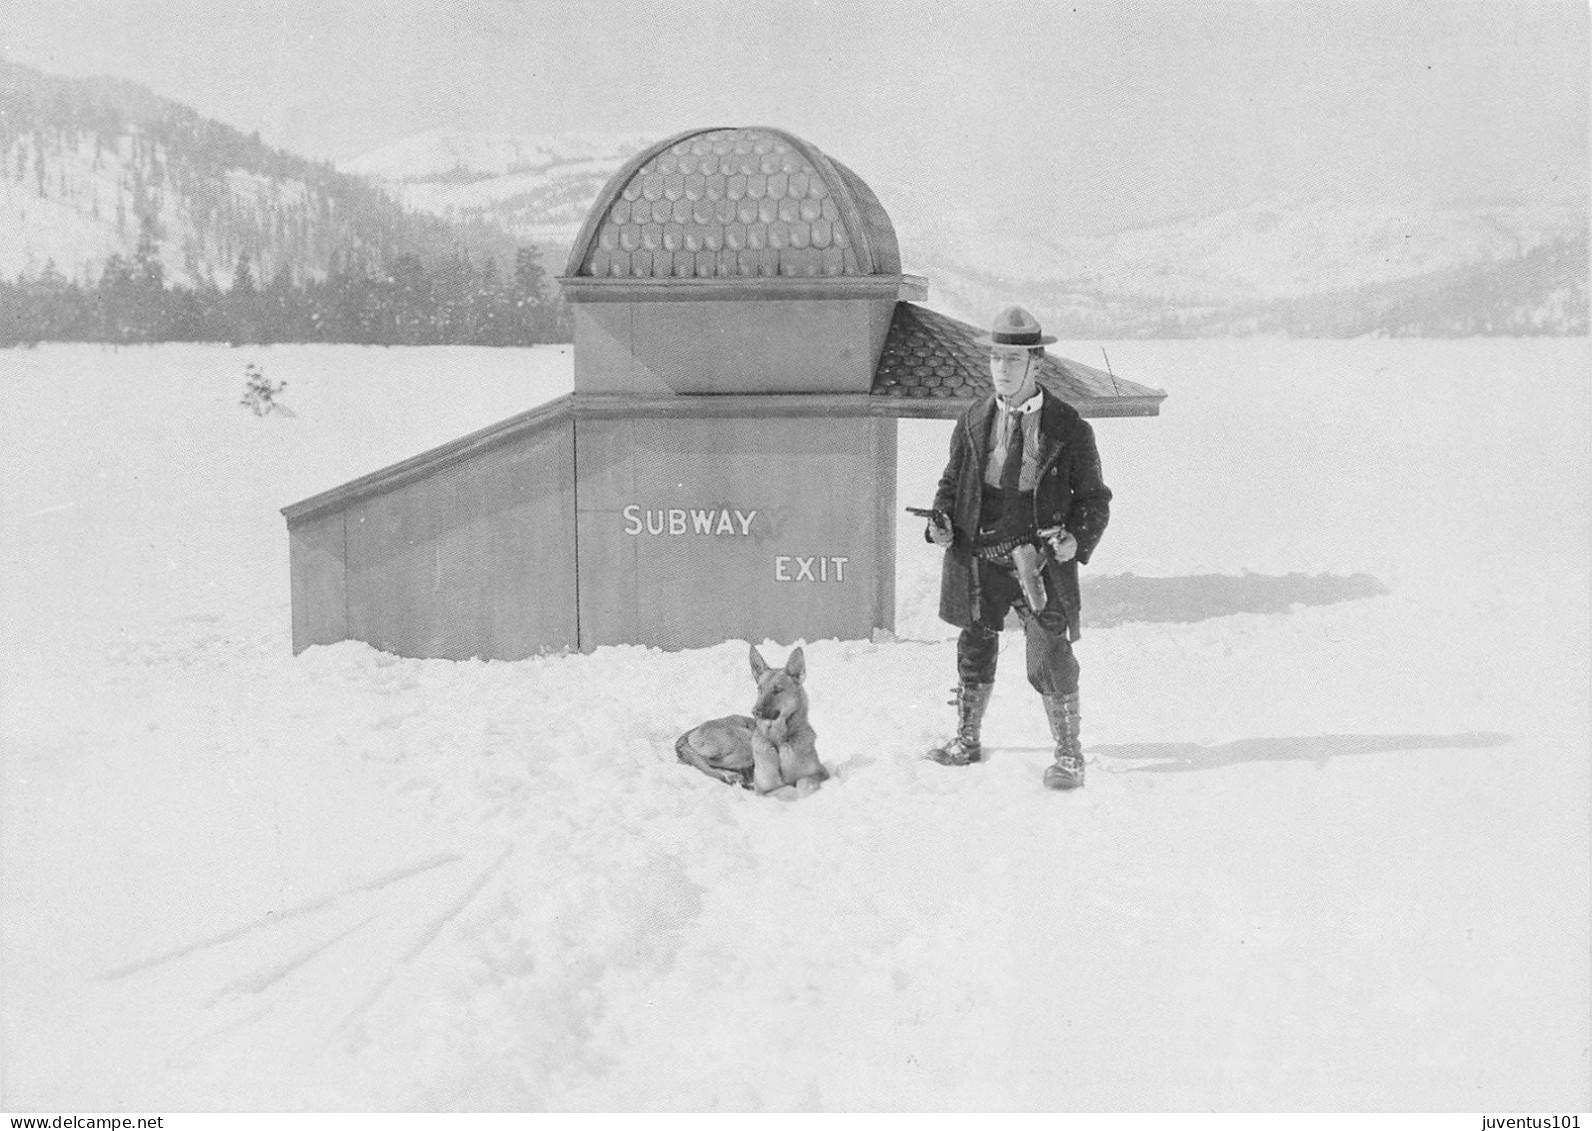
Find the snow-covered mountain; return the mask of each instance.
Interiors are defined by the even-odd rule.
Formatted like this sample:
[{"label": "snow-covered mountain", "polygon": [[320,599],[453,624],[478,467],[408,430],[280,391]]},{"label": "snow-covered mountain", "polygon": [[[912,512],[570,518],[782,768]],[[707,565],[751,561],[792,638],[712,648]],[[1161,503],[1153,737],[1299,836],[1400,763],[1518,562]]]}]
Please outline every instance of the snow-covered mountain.
[{"label": "snow-covered mountain", "polygon": [[[323,278],[339,263],[379,264],[413,253],[431,270],[456,267],[460,255],[510,271],[520,248],[534,246],[549,274],[556,274],[602,186],[624,162],[656,138],[640,134],[573,132],[531,136],[438,130],[417,135],[334,168],[283,152],[129,82],[56,78],[0,59],[0,279],[59,277],[91,284],[114,255],[131,262],[148,227],[167,284],[228,286],[243,260],[261,284],[285,271],[298,280]],[[1029,214],[1055,216],[1053,227],[1021,232],[987,203],[868,177],[897,228],[906,269],[930,278],[930,304],[973,323],[1007,302],[1022,302],[1064,337],[1580,335],[1587,333],[1588,221],[1584,191],[1542,200],[1354,202],[1334,198],[1273,200],[1091,236],[1069,231],[1063,209],[1028,209]]]},{"label": "snow-covered mountain", "polygon": [[[1364,335],[1580,334],[1587,332],[1587,212],[1584,199],[1369,202],[1329,198],[1274,200],[1093,236],[1070,235],[1061,216],[1053,233],[1013,233],[1008,219],[975,201],[948,207],[944,196],[882,180],[870,182],[896,225],[905,266],[931,279],[930,303],[952,314],[979,322],[1003,302],[1023,301],[1068,337],[1199,336],[1262,333],[1331,337]],[[371,176],[402,204],[455,221],[503,224],[516,238],[543,246],[548,263],[559,263],[607,178],[651,139],[627,135],[565,134],[536,138],[433,131],[348,163],[344,171]]]},{"label": "snow-covered mountain", "polygon": [[377,263],[411,253],[428,264],[452,260],[462,250],[478,261],[490,254],[506,272],[513,269],[517,247],[497,225],[450,225],[428,212],[407,212],[363,178],[279,150],[133,83],[107,79],[70,79],[46,74],[0,58],[0,278],[9,281],[55,275],[72,282],[93,284],[113,255],[132,261],[146,232],[167,284],[228,286],[243,259],[262,284],[284,270],[298,280],[323,277],[337,263]]},{"label": "snow-covered mountain", "polygon": [[1015,238],[1002,232],[1000,218],[968,212],[950,216],[926,206],[920,193],[883,188],[907,257],[965,304],[983,309],[1015,287],[1062,319],[1102,317],[1112,310],[1153,318],[1156,306],[1177,317],[1230,317],[1236,312],[1269,308],[1288,309],[1324,296],[1369,296],[1384,288],[1553,259],[1553,252],[1579,246],[1581,317],[1585,328],[1586,208],[1568,202],[1531,204],[1516,201],[1367,203],[1325,199],[1263,202],[1097,236],[1069,236],[1060,222],[1054,235]]},{"label": "snow-covered mountain", "polygon": [[503,227],[520,240],[547,249],[546,263],[559,266],[601,188],[624,161],[654,140],[648,135],[574,132],[532,137],[439,130],[422,133],[343,164],[343,171],[375,180],[404,206],[460,223],[478,222]]},{"label": "snow-covered mountain", "polygon": [[453,176],[473,180],[531,172],[565,172],[591,162],[611,173],[617,163],[655,140],[651,135],[576,131],[533,137],[439,129],[424,132],[345,163],[344,171],[360,175],[413,183],[444,182]]},{"label": "snow-covered mountain", "polygon": [[[245,168],[222,169],[199,185],[170,146],[136,126],[114,134],[25,132],[12,136],[0,150],[0,276],[36,278],[50,269],[71,280],[94,280],[113,255],[130,260],[145,219],[153,225],[165,278],[191,286],[203,281],[225,286],[241,256],[251,258],[253,272],[326,256],[321,237],[331,233],[301,221],[326,204],[317,190],[302,177],[275,177]],[[303,235],[269,247],[258,233],[287,224]]]}]

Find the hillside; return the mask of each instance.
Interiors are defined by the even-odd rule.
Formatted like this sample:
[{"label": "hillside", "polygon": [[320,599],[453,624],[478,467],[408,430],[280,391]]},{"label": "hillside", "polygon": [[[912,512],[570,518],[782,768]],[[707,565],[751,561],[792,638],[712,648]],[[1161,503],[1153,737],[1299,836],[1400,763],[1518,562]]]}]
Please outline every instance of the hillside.
[{"label": "hillside", "polygon": [[460,223],[484,223],[512,232],[517,238],[548,248],[547,265],[557,271],[602,186],[623,162],[655,139],[644,135],[568,132],[536,138],[432,130],[342,165],[343,170],[384,186],[403,206]]},{"label": "hillside", "polygon": [[[21,278],[93,286],[112,259],[154,261],[167,285],[230,289],[242,263],[257,284],[325,281],[341,272],[392,277],[400,259],[407,279],[443,275],[454,306],[467,291],[492,290],[515,268],[517,248],[534,247],[546,275],[556,275],[595,198],[614,171],[652,140],[644,135],[567,131],[540,137],[430,130],[335,168],[286,153],[129,82],[56,78],[0,59],[0,284]],[[876,180],[872,185],[897,227],[906,269],[929,277],[931,306],[974,323],[1005,302],[1023,302],[1064,338],[1584,335],[1588,332],[1588,220],[1584,192],[1575,188],[1536,200],[1356,202],[1333,199],[1270,200],[1099,235],[1069,234],[1063,210],[1037,207],[1017,232],[1013,218],[930,196],[926,189]],[[9,334],[18,341],[41,336],[36,327]],[[72,322],[71,304],[53,318]]]},{"label": "hillside", "polygon": [[286,153],[135,84],[112,79],[66,79],[0,59],[0,279],[37,278],[51,268],[70,282],[94,283],[112,255],[131,260],[146,222],[152,230],[165,281],[181,286],[229,286],[242,259],[262,283],[285,272],[297,280],[320,279],[347,264],[380,265],[411,254],[430,270],[466,254],[474,263],[491,256],[503,272],[513,271],[516,242],[496,226],[450,224],[431,215],[407,211],[360,177]]},{"label": "hillside", "polygon": [[1586,208],[1573,203],[1503,201],[1366,203],[1319,200],[1263,203],[1092,238],[1004,237],[976,218],[935,216],[911,192],[890,193],[904,252],[930,278],[942,302],[969,311],[992,309],[1016,293],[1064,337],[1202,337],[1266,335],[1302,337],[1416,336],[1421,337],[1575,335],[1587,333],[1588,238]]},{"label": "hillside", "polygon": [[[1573,191],[1531,200],[1353,202],[1326,198],[1267,201],[1096,236],[1070,236],[1063,216],[1034,230],[1014,234],[1009,217],[981,212],[974,203],[957,210],[917,187],[871,182],[896,225],[906,268],[930,277],[930,303],[957,317],[979,322],[1003,302],[1022,301],[1066,337],[1361,336],[1579,335],[1587,332],[1588,223],[1585,196]],[[343,169],[371,177],[402,204],[460,223],[494,223],[544,248],[548,265],[556,270],[607,177],[648,141],[627,135],[571,134],[527,138],[433,130],[349,163]]]}]

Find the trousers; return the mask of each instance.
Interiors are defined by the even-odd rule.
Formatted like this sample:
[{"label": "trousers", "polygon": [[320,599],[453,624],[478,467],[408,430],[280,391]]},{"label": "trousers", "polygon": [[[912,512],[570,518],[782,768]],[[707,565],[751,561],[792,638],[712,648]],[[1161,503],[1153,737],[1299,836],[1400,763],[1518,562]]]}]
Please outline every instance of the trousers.
[{"label": "trousers", "polygon": [[1067,619],[1048,576],[1045,581],[1047,596],[1046,609],[1035,615],[1024,598],[1013,566],[989,561],[980,562],[981,597],[978,620],[960,632],[957,645],[958,673],[961,683],[993,684],[999,655],[999,634],[1010,610],[1016,609],[1025,633],[1027,677],[1030,684],[1040,695],[1053,696],[1077,693],[1079,685],[1079,665],[1070,643]]}]

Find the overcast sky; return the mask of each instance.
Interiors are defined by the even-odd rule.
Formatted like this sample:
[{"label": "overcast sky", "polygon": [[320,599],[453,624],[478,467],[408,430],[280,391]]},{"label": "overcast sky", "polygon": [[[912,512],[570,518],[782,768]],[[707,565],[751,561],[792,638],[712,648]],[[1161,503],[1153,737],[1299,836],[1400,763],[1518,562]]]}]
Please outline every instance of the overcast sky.
[{"label": "overcast sky", "polygon": [[1588,174],[1588,8],[1584,0],[1170,2],[750,0],[0,0],[0,50],[16,61],[62,75],[120,75],[299,154],[343,160],[435,127],[531,133],[577,129],[664,135],[704,125],[769,125],[788,129],[873,179],[993,198],[1018,225],[1044,225],[1061,214],[1079,229],[1142,221],[1282,195],[1542,196],[1558,186],[1584,192]]}]

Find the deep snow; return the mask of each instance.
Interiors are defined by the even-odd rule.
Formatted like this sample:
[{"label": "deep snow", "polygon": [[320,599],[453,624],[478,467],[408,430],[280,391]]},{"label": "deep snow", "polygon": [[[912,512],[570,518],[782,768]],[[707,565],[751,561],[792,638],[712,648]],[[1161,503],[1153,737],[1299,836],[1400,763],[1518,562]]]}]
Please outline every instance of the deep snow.
[{"label": "deep snow", "polygon": [[[1087,576],[1113,575],[1125,622],[1089,628],[1080,646],[1090,784],[1076,796],[1041,790],[1046,725],[1009,639],[986,736],[991,762],[953,772],[919,756],[951,723],[952,633],[934,618],[936,558],[910,520],[900,531],[897,640],[807,642],[814,727],[837,780],[795,805],[733,792],[674,762],[672,740],[689,723],[749,705],[744,642],[670,654],[632,646],[506,663],[413,661],[349,642],[290,655],[284,505],[568,391],[567,350],[55,347],[0,353],[0,603],[4,760],[0,1108],[15,1110],[563,1109],[1585,1110],[1589,1107],[1588,341],[1108,342],[1115,369],[1170,391],[1162,418],[1095,422],[1116,514]],[[901,433],[901,501],[927,497],[950,425],[908,421]],[[1245,593],[1318,592],[1313,575],[1371,575],[1384,593],[1263,613]],[[256,418],[237,404],[249,361],[280,381],[295,416]],[[1181,578],[1216,607],[1151,621],[1146,578]],[[1092,362],[1094,342],[1058,351]]]}]

